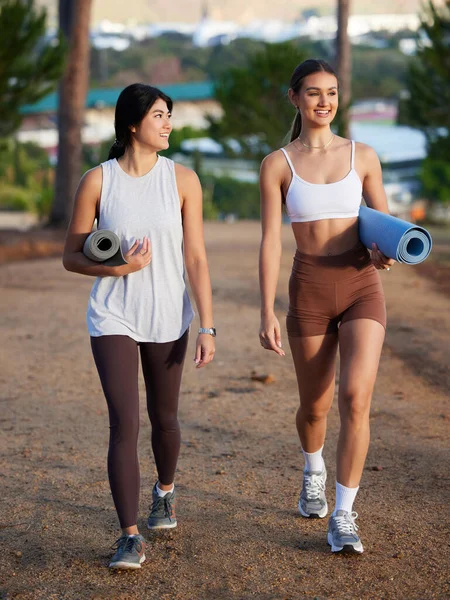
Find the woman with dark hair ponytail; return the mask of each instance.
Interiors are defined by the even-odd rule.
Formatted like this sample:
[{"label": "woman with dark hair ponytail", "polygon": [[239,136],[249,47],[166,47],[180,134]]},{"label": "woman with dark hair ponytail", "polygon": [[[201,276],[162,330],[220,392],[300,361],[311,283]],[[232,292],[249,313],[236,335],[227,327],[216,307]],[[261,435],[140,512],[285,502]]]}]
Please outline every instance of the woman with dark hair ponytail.
[{"label": "woman with dark hair ponytail", "polygon": [[[137,527],[140,484],[137,444],[139,425],[138,369],[139,354],[146,388],[147,408],[152,427],[152,446],[158,477],[153,489],[148,528],[153,530],[176,528],[174,477],[180,448],[180,429],[177,416],[180,384],[188,339],[189,327],[194,315],[186,287],[184,272],[186,268],[199,313],[200,321],[194,359],[197,369],[205,366],[213,359],[215,330],[213,325],[211,288],[203,234],[201,185],[195,172],[157,154],[168,148],[171,129],[172,100],[159,89],[138,83],[126,87],[118,98],[115,114],[116,139],[109,153],[108,160],[84,175],[78,188],[65,246],[63,264],[67,270],[96,277],[89,300],[87,321],[92,350],[109,411],[110,435],[108,458],[109,481],[122,532],[109,568],[137,569],[145,559],[145,542]],[[83,246],[97,217],[99,229],[110,229],[118,235],[126,264],[117,267],[96,263],[83,255]]]},{"label": "woman with dark hair ponytail", "polygon": [[383,255],[374,244],[371,255],[358,239],[358,214],[362,196],[371,208],[388,213],[387,199],[383,187],[380,163],[374,150],[368,146],[335,135],[330,128],[338,107],[338,81],[332,67],[323,60],[309,59],[295,69],[290,81],[289,98],[296,111],[289,144],[266,157],[262,162],[260,179],[261,193],[262,237],[260,255],[261,321],[260,342],[263,347],[283,356],[280,327],[274,308],[281,253],[280,235],[283,202],[291,222],[297,248],[289,284],[289,309],[286,320],[287,332],[297,377],[300,400],[296,423],[305,463],[298,507],[302,516],[324,518],[328,511],[325,489],[327,474],[322,454],[326,433],[327,416],[334,397],[337,348],[340,352],[340,377],[338,401],[341,422],[336,461],[336,504],[329,521],[327,539],[333,553],[345,551],[360,553],[364,550],[357,531],[353,506],[361,478],[369,444],[369,411],[386,325],[386,313],[383,290],[377,270],[389,271],[394,261]]},{"label": "woman with dark hair ponytail", "polygon": [[125,153],[125,149],[123,145],[116,138],[108,154],[108,160],[121,158],[120,157]]}]

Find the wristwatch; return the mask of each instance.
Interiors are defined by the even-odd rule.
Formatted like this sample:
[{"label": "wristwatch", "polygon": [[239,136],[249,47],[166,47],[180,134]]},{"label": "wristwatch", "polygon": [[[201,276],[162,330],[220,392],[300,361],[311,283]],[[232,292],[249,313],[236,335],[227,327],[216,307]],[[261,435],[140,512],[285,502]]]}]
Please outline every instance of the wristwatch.
[{"label": "wristwatch", "polygon": [[202,328],[200,327],[198,331],[199,334],[209,334],[213,336],[214,337],[216,337],[216,328]]}]

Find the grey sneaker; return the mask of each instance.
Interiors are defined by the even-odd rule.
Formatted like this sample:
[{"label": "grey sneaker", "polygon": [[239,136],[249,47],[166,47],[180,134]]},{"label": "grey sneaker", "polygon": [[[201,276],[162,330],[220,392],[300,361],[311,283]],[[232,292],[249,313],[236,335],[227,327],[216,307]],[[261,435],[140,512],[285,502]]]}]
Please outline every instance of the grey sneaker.
[{"label": "grey sneaker", "polygon": [[172,492],[168,493],[163,497],[158,496],[155,483],[152,493],[152,504],[150,510],[150,514],[148,518],[148,528],[152,530],[163,529],[171,529],[176,527],[177,523],[175,511],[175,488]]},{"label": "grey sneaker", "polygon": [[327,472],[324,464],[323,472],[309,472],[305,471],[303,475],[303,484],[298,505],[299,512],[302,516],[310,518],[323,518],[327,515],[328,507],[325,495]]},{"label": "grey sneaker", "polygon": [[145,547],[144,537],[141,535],[132,536],[122,535],[116,542],[113,547],[116,551],[109,565],[109,568],[114,569],[139,569],[146,558],[144,553]]},{"label": "grey sneaker", "polygon": [[359,515],[355,512],[350,513],[343,510],[338,510],[335,516],[331,516],[329,521],[327,537],[328,544],[331,546],[331,552],[338,552],[363,553],[363,547],[357,532],[358,528],[355,523],[355,520]]}]

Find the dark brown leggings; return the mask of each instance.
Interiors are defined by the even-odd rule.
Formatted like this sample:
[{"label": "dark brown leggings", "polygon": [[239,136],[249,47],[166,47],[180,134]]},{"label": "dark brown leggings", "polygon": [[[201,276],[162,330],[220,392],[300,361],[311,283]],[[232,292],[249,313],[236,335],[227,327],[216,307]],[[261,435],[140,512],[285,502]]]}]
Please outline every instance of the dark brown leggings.
[{"label": "dark brown leggings", "polygon": [[94,358],[108,406],[110,426],[110,436],[108,456],[108,473],[112,495],[122,529],[136,524],[139,500],[140,478],[137,445],[139,426],[138,365],[138,345],[140,349],[141,362],[146,388],[147,408],[152,427],[152,445],[159,481],[163,484],[171,484],[174,478],[180,446],[180,429],[177,416],[180,384],[188,340],[188,330],[179,340],[165,343],[138,343],[127,336],[118,335],[91,337],[91,345]]}]

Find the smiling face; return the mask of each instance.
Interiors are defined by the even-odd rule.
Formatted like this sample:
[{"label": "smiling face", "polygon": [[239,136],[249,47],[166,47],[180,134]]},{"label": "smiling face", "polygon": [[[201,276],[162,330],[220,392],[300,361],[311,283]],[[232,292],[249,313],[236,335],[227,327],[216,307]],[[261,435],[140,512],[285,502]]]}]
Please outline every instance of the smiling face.
[{"label": "smiling face", "polygon": [[133,143],[146,147],[156,152],[164,150],[169,147],[169,136],[172,130],[171,114],[165,101],[159,97],[154,103],[140,123],[136,126],[131,127]]},{"label": "smiling face", "polygon": [[336,114],[338,106],[338,84],[337,79],[333,74],[325,72],[319,72],[306,76],[303,80],[300,89],[297,94],[293,90],[289,90],[289,96],[293,104],[299,108],[303,123],[309,122],[310,126],[318,126],[329,125],[332,121]]}]

